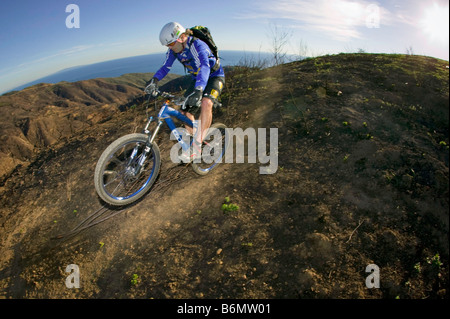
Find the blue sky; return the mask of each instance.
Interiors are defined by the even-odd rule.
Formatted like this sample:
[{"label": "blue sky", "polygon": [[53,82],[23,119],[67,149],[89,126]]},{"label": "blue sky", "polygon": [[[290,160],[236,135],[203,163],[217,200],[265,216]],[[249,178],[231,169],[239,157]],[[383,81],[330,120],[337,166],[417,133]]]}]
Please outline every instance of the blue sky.
[{"label": "blue sky", "polygon": [[[270,34],[276,27],[278,31],[289,35],[285,49],[294,54],[318,55],[355,52],[361,49],[366,52],[405,53],[412,50],[416,54],[431,56],[449,60],[449,0],[395,0],[377,1],[355,0],[256,0],[198,1],[110,0],[0,0],[0,94],[15,87],[66,68],[119,58],[166,51],[159,42],[159,33],[163,25],[170,21],[176,21],[185,26],[204,25],[209,27],[220,50],[270,51],[272,47]],[[80,28],[66,28],[66,18],[72,13],[65,10],[68,4],[76,4],[80,11]],[[153,72],[157,70],[142,70],[142,72]]]}]

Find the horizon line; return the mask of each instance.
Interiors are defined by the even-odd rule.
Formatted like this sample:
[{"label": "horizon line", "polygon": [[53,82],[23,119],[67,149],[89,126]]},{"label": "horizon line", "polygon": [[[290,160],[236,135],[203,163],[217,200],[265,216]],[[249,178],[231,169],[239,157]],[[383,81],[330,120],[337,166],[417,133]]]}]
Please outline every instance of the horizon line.
[{"label": "horizon line", "polygon": [[[140,54],[136,55],[126,56],[118,58],[105,60],[91,63],[82,64],[61,69],[55,72],[49,73],[29,81],[23,83],[11,88],[4,91],[0,91],[0,96],[10,92],[19,91],[28,87],[41,83],[42,82],[36,82],[42,79],[56,75],[67,71],[74,70],[79,68],[91,66],[95,65],[124,59],[128,59],[147,56],[165,54],[165,52],[156,52],[154,53]],[[272,52],[264,51],[257,51],[235,50],[221,50],[218,52],[240,52],[247,53],[268,54],[272,54]],[[153,73],[151,72],[141,72],[144,73]],[[77,82],[75,81],[66,81],[69,82]]]}]

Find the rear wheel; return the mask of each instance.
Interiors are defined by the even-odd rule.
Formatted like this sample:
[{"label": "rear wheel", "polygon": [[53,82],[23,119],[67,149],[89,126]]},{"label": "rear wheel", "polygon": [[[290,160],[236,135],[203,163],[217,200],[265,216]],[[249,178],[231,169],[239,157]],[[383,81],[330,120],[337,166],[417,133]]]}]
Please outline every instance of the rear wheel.
[{"label": "rear wheel", "polygon": [[100,158],[95,169],[94,180],[96,190],[100,198],[109,204],[117,206],[123,206],[134,202],[144,196],[154,183],[159,173],[160,167],[160,152],[159,147],[153,143],[149,152],[147,147],[148,135],[136,133],[127,135],[118,139],[108,146],[103,153]]},{"label": "rear wheel", "polygon": [[212,124],[204,141],[203,142],[202,147],[201,158],[195,159],[192,163],[192,167],[195,172],[200,175],[205,175],[207,174],[225,160],[225,154],[226,150],[230,143],[226,137],[226,126],[220,122]]}]

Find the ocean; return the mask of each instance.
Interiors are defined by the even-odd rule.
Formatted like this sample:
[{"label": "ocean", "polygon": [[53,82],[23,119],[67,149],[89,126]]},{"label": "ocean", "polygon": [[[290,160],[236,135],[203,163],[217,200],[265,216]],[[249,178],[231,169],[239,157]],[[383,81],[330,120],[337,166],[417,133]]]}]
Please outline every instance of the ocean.
[{"label": "ocean", "polygon": [[[14,92],[39,83],[57,83],[62,81],[73,82],[97,78],[102,78],[117,77],[129,73],[154,73],[160,68],[164,61],[165,53],[159,53],[123,58],[93,64],[74,67],[66,69],[20,86],[14,89]],[[263,52],[229,51],[220,51],[221,62],[223,66],[248,65],[246,66],[257,65],[261,62],[267,61],[271,61],[272,53]],[[182,65],[176,61],[172,67],[171,74],[177,74],[184,75],[185,71]]]}]

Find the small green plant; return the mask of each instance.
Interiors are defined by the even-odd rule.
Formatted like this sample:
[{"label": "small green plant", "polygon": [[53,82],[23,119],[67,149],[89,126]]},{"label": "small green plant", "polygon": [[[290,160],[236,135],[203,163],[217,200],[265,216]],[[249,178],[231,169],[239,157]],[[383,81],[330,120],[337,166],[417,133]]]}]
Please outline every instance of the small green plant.
[{"label": "small green plant", "polygon": [[438,253],[436,255],[432,257],[428,257],[427,259],[427,263],[431,265],[433,265],[431,266],[437,269],[441,269],[440,268],[443,264],[440,259],[440,257]]},{"label": "small green plant", "polygon": [[133,274],[131,280],[130,279],[131,285],[133,285],[134,286],[138,284],[139,280],[139,276],[137,274]]},{"label": "small green plant", "polygon": [[104,246],[104,242],[100,241],[99,243],[99,247],[102,248]]},{"label": "small green plant", "polygon": [[222,204],[221,208],[224,213],[227,213],[239,210],[239,206],[235,204],[231,203],[230,204],[230,199],[227,195],[227,197],[225,197],[225,203]]},{"label": "small green plant", "polygon": [[385,173],[385,177],[387,181],[387,182],[391,182],[392,181],[396,178],[396,174],[395,173],[387,172]]},{"label": "small green plant", "polygon": [[348,126],[351,124],[349,122],[345,121],[342,122],[343,126]]},{"label": "small green plant", "polygon": [[419,275],[422,271],[421,266],[419,261],[418,264],[417,262],[414,266],[414,269]]},{"label": "small green plant", "polygon": [[234,211],[237,211],[239,208],[239,206],[235,204],[223,204],[222,206],[222,210],[225,214],[226,213]]}]

